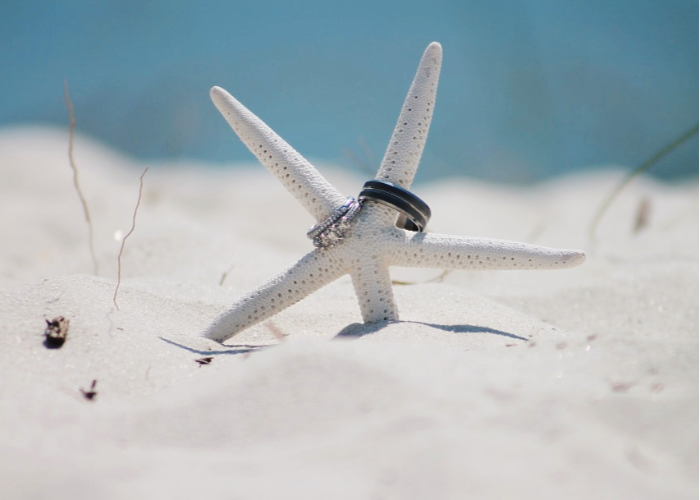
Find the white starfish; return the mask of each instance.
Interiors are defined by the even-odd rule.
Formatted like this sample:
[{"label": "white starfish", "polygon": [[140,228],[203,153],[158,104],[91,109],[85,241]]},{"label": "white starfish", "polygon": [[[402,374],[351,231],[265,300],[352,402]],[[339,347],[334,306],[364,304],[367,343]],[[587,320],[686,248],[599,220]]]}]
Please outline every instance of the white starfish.
[{"label": "white starfish", "polygon": [[[446,269],[558,269],[576,266],[585,261],[585,253],[574,250],[560,250],[514,242],[408,231],[396,227],[397,212],[382,204],[366,201],[345,238],[332,247],[313,250],[292,266],[241,298],[216,318],[204,332],[203,336],[220,342],[292,305],[306,296],[345,274],[350,274],[364,322],[395,321],[399,316],[393,296],[388,266],[423,267]],[[212,100],[241,140],[302,204],[318,222],[324,221],[338,207],[345,203],[346,198],[325,180],[314,167],[257,117],[221,88],[215,86],[211,91]],[[388,181],[408,189],[413,181],[426,140],[434,108],[442,56],[441,44],[434,42],[427,47],[405,101],[396,126],[376,178]]]}]

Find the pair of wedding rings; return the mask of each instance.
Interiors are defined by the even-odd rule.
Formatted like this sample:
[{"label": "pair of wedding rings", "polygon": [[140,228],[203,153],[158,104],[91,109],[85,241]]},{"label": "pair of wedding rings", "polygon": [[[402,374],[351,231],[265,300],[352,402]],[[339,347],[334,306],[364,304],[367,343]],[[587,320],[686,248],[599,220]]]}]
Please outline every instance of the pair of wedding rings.
[{"label": "pair of wedding rings", "polygon": [[347,199],[346,203],[337,209],[325,220],[315,225],[307,232],[307,236],[311,239],[316,247],[325,248],[332,246],[342,239],[349,228],[350,224],[360,211],[363,203],[368,201],[379,203],[395,210],[400,214],[396,223],[397,227],[411,231],[423,232],[431,216],[431,212],[429,206],[413,193],[392,183],[375,179],[366,182],[356,201],[353,197]]}]

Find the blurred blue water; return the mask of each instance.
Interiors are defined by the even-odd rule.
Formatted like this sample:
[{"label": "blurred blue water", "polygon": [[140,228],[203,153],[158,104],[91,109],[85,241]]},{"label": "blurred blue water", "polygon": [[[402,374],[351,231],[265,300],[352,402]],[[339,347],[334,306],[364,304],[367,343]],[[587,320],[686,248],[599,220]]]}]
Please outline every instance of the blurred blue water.
[{"label": "blurred blue water", "polygon": [[[591,166],[613,163],[634,166],[698,121],[698,3],[694,0],[448,0],[258,1],[252,0],[195,2],[182,0],[116,1],[68,0],[60,1],[4,1],[0,6],[0,127],[31,123],[68,124],[62,82],[68,80],[80,130],[136,157],[148,159],[195,158],[218,162],[253,160],[209,101],[208,89],[215,84],[226,88],[309,159],[335,162],[357,169],[362,162],[374,171],[383,153],[422,51],[433,39],[443,43],[443,70],[434,120],[418,179],[463,175],[513,182],[527,182]],[[698,142],[695,138],[653,168],[656,174],[667,178],[698,175]]]}]

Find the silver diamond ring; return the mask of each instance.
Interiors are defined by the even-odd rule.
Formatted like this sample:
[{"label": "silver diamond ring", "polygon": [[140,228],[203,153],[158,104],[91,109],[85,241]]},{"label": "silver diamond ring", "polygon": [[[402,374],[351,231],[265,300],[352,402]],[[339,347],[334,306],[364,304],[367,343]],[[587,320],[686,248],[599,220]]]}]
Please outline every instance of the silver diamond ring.
[{"label": "silver diamond ring", "polygon": [[361,201],[356,200],[352,197],[349,197],[345,204],[335,209],[327,219],[313,226],[307,233],[307,237],[313,241],[314,246],[321,248],[331,247],[343,239],[352,221],[359,212],[362,205]]}]

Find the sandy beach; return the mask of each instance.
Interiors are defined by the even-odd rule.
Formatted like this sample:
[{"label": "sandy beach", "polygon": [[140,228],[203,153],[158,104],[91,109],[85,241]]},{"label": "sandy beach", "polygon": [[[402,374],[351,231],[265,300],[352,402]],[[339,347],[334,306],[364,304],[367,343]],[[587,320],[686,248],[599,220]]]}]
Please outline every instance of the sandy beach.
[{"label": "sandy beach", "polygon": [[[66,129],[13,128],[0,130],[0,367],[0,496],[9,499],[468,499],[694,499],[698,492],[698,181],[670,185],[643,177],[632,182],[601,221],[593,242],[588,228],[599,205],[626,171],[614,165],[529,186],[504,186],[462,178],[441,180],[415,186],[434,211],[428,231],[512,240],[587,251],[586,264],[564,271],[454,271],[440,278],[441,270],[393,268],[394,289],[401,322],[363,326],[349,276],[343,277],[290,308],[221,344],[199,337],[214,317],[234,300],[299,259],[313,248],[304,234],[315,221],[257,162],[225,169],[193,163],[163,164],[136,162],[78,134],[74,156],[91,216],[97,273],[91,257],[87,227],[68,161]],[[317,163],[318,170],[343,193],[357,194],[366,177]],[[44,346],[46,321],[61,316],[70,321],[66,343],[56,350]],[[148,167],[134,233],[125,242],[116,308],[117,257],[123,236],[130,230],[143,168]]]}]

